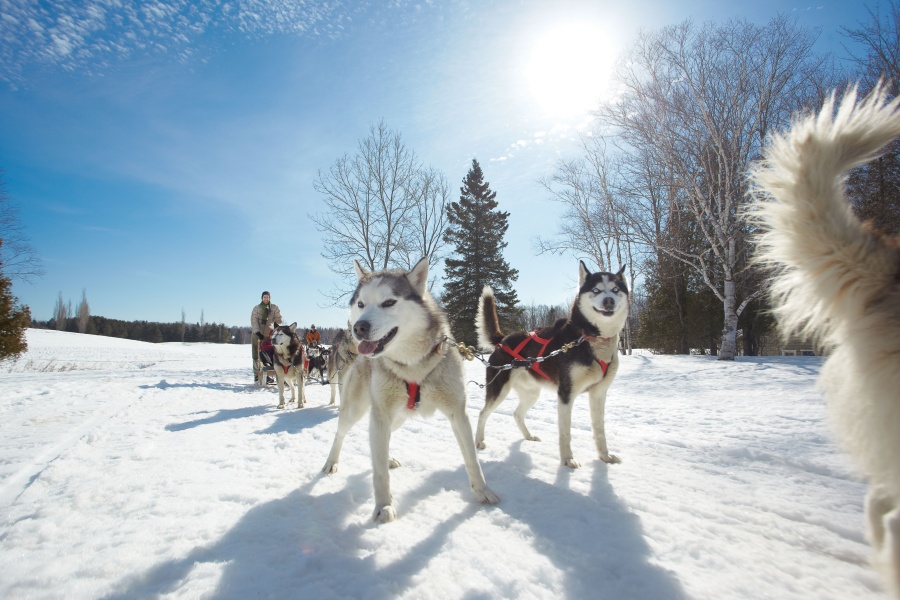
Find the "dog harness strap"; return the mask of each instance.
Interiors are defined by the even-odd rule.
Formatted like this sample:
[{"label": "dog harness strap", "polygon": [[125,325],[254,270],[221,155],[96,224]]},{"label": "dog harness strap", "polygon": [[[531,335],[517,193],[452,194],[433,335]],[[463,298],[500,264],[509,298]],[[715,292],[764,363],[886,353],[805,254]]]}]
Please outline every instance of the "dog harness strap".
[{"label": "dog harness strap", "polygon": [[609,367],[609,363],[606,362],[598,358],[596,360],[601,367],[603,374],[604,378],[606,375]]},{"label": "dog harness strap", "polygon": [[[499,347],[516,359],[521,360],[529,360],[521,355],[521,351],[530,341],[534,341],[542,346],[535,358],[541,358],[550,340],[539,337],[535,331],[529,332],[529,337],[525,338],[514,350],[500,343]],[[533,362],[530,366],[531,369],[546,380],[551,381],[550,377],[543,372],[538,362]]]},{"label": "dog harness strap", "polygon": [[284,374],[287,375],[290,367],[290,365],[282,365],[284,370]]},{"label": "dog harness strap", "polygon": [[408,395],[407,409],[411,410],[415,410],[418,406],[420,402],[420,389],[419,384],[411,382],[406,382],[406,386]]}]

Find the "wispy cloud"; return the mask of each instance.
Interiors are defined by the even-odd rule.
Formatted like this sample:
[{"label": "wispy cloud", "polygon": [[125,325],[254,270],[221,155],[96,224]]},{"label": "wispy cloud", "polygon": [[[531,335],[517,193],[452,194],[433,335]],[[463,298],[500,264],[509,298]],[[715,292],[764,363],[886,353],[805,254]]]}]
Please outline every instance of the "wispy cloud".
[{"label": "wispy cloud", "polygon": [[117,61],[138,55],[168,55],[180,60],[194,56],[202,46],[203,35],[213,33],[237,34],[251,38],[277,34],[307,35],[334,38],[340,36],[344,29],[362,9],[357,3],[343,3],[339,1],[301,3],[291,0],[234,0],[230,2],[215,0],[153,0],[132,3],[107,0],[76,2],[69,0],[0,0],[0,79],[12,85],[20,84],[27,67],[39,65],[54,66],[65,70],[94,73]]},{"label": "wispy cloud", "polygon": [[490,158],[489,162],[500,162],[507,161],[520,154],[541,146],[547,146],[556,147],[562,142],[577,140],[582,135],[589,133],[589,129],[594,120],[593,116],[587,115],[575,121],[558,122],[548,129],[533,132],[530,137],[518,139],[514,142],[508,145],[500,155]]}]

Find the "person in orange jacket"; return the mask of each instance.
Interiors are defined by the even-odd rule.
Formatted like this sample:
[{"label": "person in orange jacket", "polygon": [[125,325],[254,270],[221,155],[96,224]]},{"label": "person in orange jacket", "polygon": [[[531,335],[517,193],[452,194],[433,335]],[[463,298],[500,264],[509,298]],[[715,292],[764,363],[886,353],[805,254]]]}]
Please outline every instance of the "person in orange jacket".
[{"label": "person in orange jacket", "polygon": [[320,343],[321,337],[320,332],[316,328],[316,327],[313,323],[310,328],[306,334],[306,342],[307,346],[316,346]]}]

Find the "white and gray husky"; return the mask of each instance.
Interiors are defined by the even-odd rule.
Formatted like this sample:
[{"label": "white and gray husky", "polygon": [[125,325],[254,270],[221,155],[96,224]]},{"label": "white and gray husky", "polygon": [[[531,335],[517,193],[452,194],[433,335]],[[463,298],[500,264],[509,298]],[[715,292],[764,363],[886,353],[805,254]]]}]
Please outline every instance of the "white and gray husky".
[{"label": "white and gray husky", "polygon": [[327,371],[331,388],[331,393],[329,405],[335,405],[337,389],[341,385],[344,378],[344,372],[355,359],[358,355],[357,346],[357,342],[353,337],[349,323],[347,328],[339,330],[332,340],[332,347],[327,360]]},{"label": "white and gray husky", "polygon": [[[540,441],[528,431],[525,422],[526,413],[536,402],[543,387],[556,391],[558,402],[558,428],[561,465],[578,468],[571,447],[572,402],[580,393],[588,392],[594,440],[600,459],[608,463],[620,462],[618,457],[609,453],[605,430],[605,406],[607,393],[619,367],[618,348],[619,334],[628,316],[628,291],[623,277],[624,267],[616,274],[604,272],[592,273],[580,262],[578,294],[567,319],[560,319],[552,326],[533,332],[517,332],[505,335],[500,331],[493,291],[485,286],[479,305],[476,323],[480,346],[486,351],[493,350],[486,371],[486,402],[479,416],[476,434],[476,446],[481,449],[485,448],[485,426],[487,419],[513,388],[517,393],[520,402],[514,413],[515,420],[525,440]],[[511,364],[518,365],[510,370],[500,369]]]},{"label": "white and gray husky", "polygon": [[[291,403],[297,401],[297,408],[302,408],[306,402],[304,386],[304,363],[305,359],[304,350],[296,331],[298,323],[294,322],[289,326],[275,325],[275,330],[272,340],[274,347],[274,368],[279,396],[278,408],[285,408],[284,389],[285,382],[290,386],[291,394]],[[299,389],[295,395],[295,388]]]},{"label": "white and gray husky", "polygon": [[809,336],[833,350],[822,368],[821,378],[833,424],[850,453],[870,477],[866,512],[875,565],[883,574],[894,595],[900,598],[900,237],[884,235],[861,223],[854,215],[843,193],[845,172],[875,158],[884,146],[900,135],[900,98],[887,102],[883,88],[878,88],[867,98],[857,103],[855,90],[849,91],[835,111],[835,96],[826,101],[820,113],[800,117],[785,135],[775,135],[753,177],[761,194],[752,214],[762,231],[758,239],[759,261],[776,269],[770,293],[784,331]]},{"label": "white and gray husky", "polygon": [[397,518],[390,491],[389,468],[400,465],[389,457],[391,432],[413,415],[430,416],[437,410],[448,418],[461,451],[471,487],[480,503],[494,504],[500,500],[487,486],[477,456],[471,427],[466,411],[466,398],[461,358],[456,351],[444,351],[449,328],[445,315],[427,290],[428,263],[424,258],[409,272],[398,270],[368,272],[356,262],[358,285],[350,303],[353,335],[357,339],[359,356],[344,373],[337,431],[332,449],[323,470],[328,474],[336,471],[343,438],[353,425],[370,409],[370,441],[375,501],[374,520],[383,524]]}]

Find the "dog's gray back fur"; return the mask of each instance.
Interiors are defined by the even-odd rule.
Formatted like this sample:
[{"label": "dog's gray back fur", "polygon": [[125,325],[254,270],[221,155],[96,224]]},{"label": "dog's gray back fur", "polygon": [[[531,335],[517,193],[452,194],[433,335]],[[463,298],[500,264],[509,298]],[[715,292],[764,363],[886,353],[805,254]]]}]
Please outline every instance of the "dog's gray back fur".
[{"label": "dog's gray back fur", "polygon": [[332,347],[327,360],[327,368],[328,376],[331,387],[331,392],[330,405],[336,404],[336,396],[337,390],[345,376],[345,372],[349,365],[357,358],[357,344],[352,334],[348,323],[347,328],[338,331],[331,341]]}]

